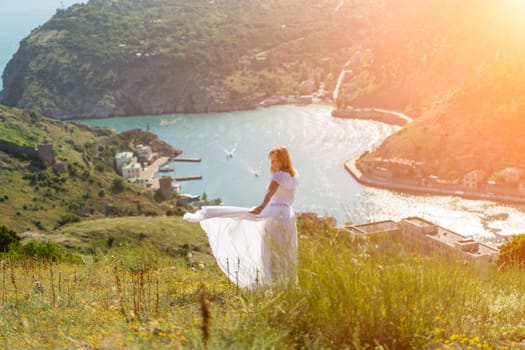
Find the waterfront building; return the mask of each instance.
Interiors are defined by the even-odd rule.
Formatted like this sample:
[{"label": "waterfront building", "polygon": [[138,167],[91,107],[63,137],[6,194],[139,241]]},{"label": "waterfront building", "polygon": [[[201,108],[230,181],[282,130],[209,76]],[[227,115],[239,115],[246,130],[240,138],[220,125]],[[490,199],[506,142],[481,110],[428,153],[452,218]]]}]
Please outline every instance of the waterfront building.
[{"label": "waterfront building", "polygon": [[159,188],[158,192],[161,197],[165,200],[169,200],[173,198],[173,193],[172,178],[168,176],[164,176],[159,179]]},{"label": "waterfront building", "polygon": [[385,239],[400,242],[400,223],[390,220],[374,222],[363,224],[347,226],[346,229],[350,231],[352,238],[360,240],[371,239],[375,241],[379,241]]},{"label": "waterfront building", "polygon": [[465,188],[472,189],[478,189],[482,183],[483,184],[487,179],[487,174],[485,171],[481,170],[473,170],[464,175],[462,179],[462,184]]},{"label": "waterfront building", "polygon": [[145,163],[149,164],[152,162],[153,154],[152,150],[150,146],[145,146],[141,144],[140,144],[136,146],[135,152],[137,156],[140,163]]},{"label": "waterfront building", "polygon": [[137,178],[130,178],[126,179],[131,183],[142,187],[146,189],[151,185],[147,178],[146,179],[139,177],[135,177]]},{"label": "waterfront building", "polygon": [[490,266],[495,264],[499,254],[499,250],[450,230],[444,228],[420,218],[416,217],[410,217],[402,220],[400,224],[401,234],[401,240],[404,246],[411,250],[440,257],[444,259],[454,258],[458,260],[472,265],[483,271],[487,271]]},{"label": "waterfront building", "polygon": [[134,162],[134,157],[132,152],[120,152],[115,155],[115,166],[118,173],[122,174],[122,167],[127,164],[133,162]]},{"label": "waterfront building", "polygon": [[140,177],[141,168],[140,164],[139,164],[135,162],[131,162],[124,165],[121,170],[122,172],[122,176],[126,179],[136,178]]},{"label": "waterfront building", "polygon": [[444,228],[418,217],[410,217],[402,219],[399,223],[389,220],[357,225],[351,225],[346,227],[352,239],[366,240],[375,243],[380,243],[383,248],[386,242],[397,242],[408,251],[418,252],[422,254],[436,256],[445,259],[452,259],[469,264],[476,267],[479,271],[487,271],[489,267],[495,264],[499,254],[499,250],[452,231]]},{"label": "waterfront building", "polygon": [[524,170],[520,168],[510,167],[509,167],[495,173],[494,175],[499,179],[501,179],[504,183],[511,184],[518,184],[520,180],[523,176]]}]

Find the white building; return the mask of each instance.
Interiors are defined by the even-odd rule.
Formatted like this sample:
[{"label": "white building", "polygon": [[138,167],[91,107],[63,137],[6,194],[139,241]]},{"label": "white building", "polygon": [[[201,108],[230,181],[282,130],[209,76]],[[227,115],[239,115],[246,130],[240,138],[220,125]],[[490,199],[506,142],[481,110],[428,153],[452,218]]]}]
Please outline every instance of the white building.
[{"label": "white building", "polygon": [[409,217],[402,220],[400,224],[401,232],[401,240],[409,249],[423,253],[436,255],[447,260],[451,258],[473,265],[481,271],[486,272],[488,268],[496,263],[499,254],[499,250],[447,229],[441,227],[418,217]]},{"label": "white building", "polygon": [[115,165],[117,170],[121,175],[123,166],[129,163],[136,162],[136,160],[134,157],[132,152],[120,152],[115,155]]},{"label": "white building", "polygon": [[470,189],[477,189],[482,183],[486,181],[487,177],[487,173],[481,170],[473,170],[463,176],[462,181],[463,186]]},{"label": "white building", "polygon": [[145,146],[141,144],[140,144],[136,146],[135,152],[137,155],[139,162],[145,162],[149,163],[151,161],[152,155],[152,150],[150,146]]},{"label": "white building", "polygon": [[140,164],[139,164],[135,162],[132,162],[127,164],[122,167],[122,176],[127,179],[140,177],[141,168]]},{"label": "white building", "polygon": [[395,241],[401,243],[404,248],[408,250],[440,257],[448,261],[450,259],[471,264],[481,271],[485,272],[496,263],[499,254],[499,250],[447,229],[441,227],[418,217],[409,217],[402,219],[400,223],[388,220],[359,225],[353,225],[346,227],[352,237],[360,239],[369,239],[376,242],[387,241]]}]

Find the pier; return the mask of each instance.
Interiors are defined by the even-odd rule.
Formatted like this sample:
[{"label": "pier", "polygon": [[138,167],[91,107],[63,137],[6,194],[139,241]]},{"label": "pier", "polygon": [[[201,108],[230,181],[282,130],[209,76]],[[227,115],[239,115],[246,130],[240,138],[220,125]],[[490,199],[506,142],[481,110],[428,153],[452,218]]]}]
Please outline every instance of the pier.
[{"label": "pier", "polygon": [[412,119],[402,113],[375,108],[353,108],[350,107],[346,108],[335,108],[332,112],[332,117],[355,119],[372,120],[381,122],[392,125],[404,126],[412,121]]},{"label": "pier", "polygon": [[201,158],[193,157],[176,157],[169,159],[174,162],[201,162]]},{"label": "pier", "polygon": [[196,175],[198,176],[189,176],[179,177],[175,177],[174,180],[178,182],[181,181],[199,180],[201,180],[203,177],[200,175]]}]

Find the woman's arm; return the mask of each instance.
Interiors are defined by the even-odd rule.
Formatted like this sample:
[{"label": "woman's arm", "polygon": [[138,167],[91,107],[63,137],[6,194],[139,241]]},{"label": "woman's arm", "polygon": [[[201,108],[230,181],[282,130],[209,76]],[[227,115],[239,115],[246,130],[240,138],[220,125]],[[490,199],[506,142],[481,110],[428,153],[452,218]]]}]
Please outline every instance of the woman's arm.
[{"label": "woman's arm", "polygon": [[261,213],[262,211],[267,205],[272,197],[275,193],[279,187],[279,183],[275,182],[277,181],[272,180],[268,188],[268,190],[263,200],[262,204],[261,204],[257,207],[248,213],[256,214],[257,215]]}]

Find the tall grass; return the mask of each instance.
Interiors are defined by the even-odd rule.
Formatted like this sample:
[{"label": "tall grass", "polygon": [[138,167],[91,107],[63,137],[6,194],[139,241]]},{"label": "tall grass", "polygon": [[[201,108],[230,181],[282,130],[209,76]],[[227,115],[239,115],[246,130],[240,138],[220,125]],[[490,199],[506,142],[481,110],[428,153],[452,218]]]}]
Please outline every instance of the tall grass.
[{"label": "tall grass", "polygon": [[[256,312],[276,329],[286,329],[288,334],[285,343],[294,348],[321,349],[363,349],[379,347],[389,349],[482,348],[519,348],[525,336],[524,328],[525,294],[523,275],[520,271],[494,272],[489,275],[481,275],[467,266],[451,261],[439,261],[434,259],[403,255],[397,252],[377,253],[325,239],[302,239],[301,246],[299,277],[301,285],[297,288],[291,287],[277,291],[273,300]],[[261,321],[254,320],[255,325]]]},{"label": "tall grass", "polygon": [[214,263],[165,254],[158,247],[145,245],[134,247],[111,248],[84,264],[54,263],[37,260],[3,261],[1,265],[0,308],[0,347],[8,349],[66,349],[74,348],[97,349],[203,349],[371,349],[462,349],[466,348],[505,349],[521,349],[525,338],[525,281],[522,271],[493,271],[483,275],[466,265],[409,255],[398,249],[378,249],[373,244],[365,245],[349,241],[345,233],[321,222],[308,224],[300,223],[299,284],[261,288],[253,291],[239,289],[227,280]]}]

